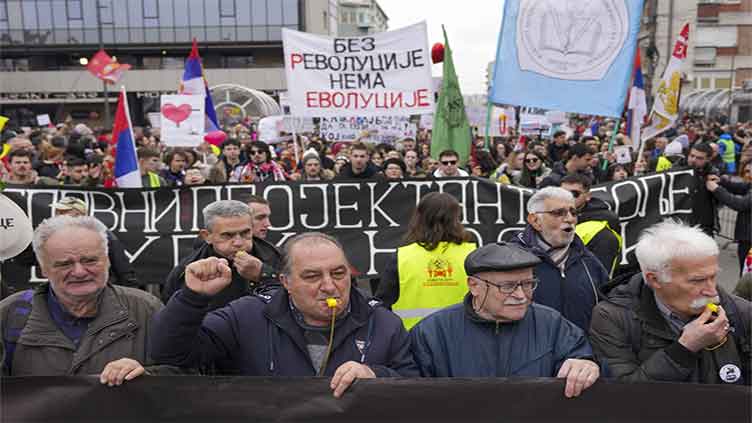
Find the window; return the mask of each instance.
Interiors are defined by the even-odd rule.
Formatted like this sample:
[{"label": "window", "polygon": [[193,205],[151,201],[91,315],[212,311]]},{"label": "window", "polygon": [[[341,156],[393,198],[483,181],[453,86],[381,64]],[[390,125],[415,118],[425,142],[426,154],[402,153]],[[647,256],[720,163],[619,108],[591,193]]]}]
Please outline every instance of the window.
[{"label": "window", "polygon": [[220,0],[220,17],[236,17],[235,1],[233,0]]},{"label": "window", "polygon": [[143,0],[143,18],[158,18],[159,14],[157,2],[156,0]]},{"label": "window", "polygon": [[67,0],[66,8],[67,10],[67,15],[69,20],[83,20],[83,14],[81,2],[80,0]]},{"label": "window", "polygon": [[701,89],[709,89],[711,86],[711,78],[701,78]]},{"label": "window", "polygon": [[730,89],[731,87],[731,79],[729,78],[716,78],[715,81],[715,88],[718,89]]},{"label": "window", "polygon": [[247,68],[253,66],[255,61],[253,56],[225,56],[223,66],[225,68]]}]

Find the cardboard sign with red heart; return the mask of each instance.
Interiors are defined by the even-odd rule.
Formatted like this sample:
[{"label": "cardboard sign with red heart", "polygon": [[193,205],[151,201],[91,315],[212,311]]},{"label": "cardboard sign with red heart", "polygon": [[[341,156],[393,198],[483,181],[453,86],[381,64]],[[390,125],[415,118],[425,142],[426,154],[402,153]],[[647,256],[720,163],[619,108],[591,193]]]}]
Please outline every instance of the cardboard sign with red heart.
[{"label": "cardboard sign with red heart", "polygon": [[172,147],[198,147],[203,141],[206,117],[205,112],[205,100],[203,95],[162,95],[160,112],[161,140],[166,145]]},{"label": "cardboard sign with red heart", "polygon": [[187,119],[190,115],[192,111],[192,108],[190,104],[181,104],[177,106],[171,103],[165,103],[161,108],[162,115],[167,119],[175,123],[179,127],[181,122]]}]

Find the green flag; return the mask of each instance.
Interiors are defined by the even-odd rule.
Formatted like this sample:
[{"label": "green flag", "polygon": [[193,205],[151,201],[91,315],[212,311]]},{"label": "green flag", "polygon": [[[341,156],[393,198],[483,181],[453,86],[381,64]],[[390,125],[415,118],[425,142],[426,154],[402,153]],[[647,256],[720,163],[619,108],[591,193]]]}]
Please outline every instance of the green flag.
[{"label": "green flag", "polygon": [[442,25],[445,42],[445,51],[443,65],[443,80],[434,118],[431,143],[431,156],[438,160],[440,153],[445,150],[455,150],[459,155],[460,163],[465,163],[468,159],[472,140],[470,126],[467,118],[464,104],[453,62],[452,55],[445,30]]}]

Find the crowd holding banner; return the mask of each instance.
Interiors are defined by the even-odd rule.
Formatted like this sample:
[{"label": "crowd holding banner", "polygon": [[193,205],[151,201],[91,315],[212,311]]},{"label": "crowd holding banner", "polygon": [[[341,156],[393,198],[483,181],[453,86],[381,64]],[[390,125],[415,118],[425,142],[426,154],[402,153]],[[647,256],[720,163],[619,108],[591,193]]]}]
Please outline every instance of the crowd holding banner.
[{"label": "crowd holding banner", "polygon": [[[673,86],[665,86],[654,112],[665,125],[640,137],[640,123],[620,121],[626,104],[639,113],[636,78],[629,103],[626,98],[632,77],[642,0],[594,3],[591,13],[600,19],[585,28],[571,28],[538,0],[507,1],[489,100],[506,108],[488,107],[487,119],[468,118],[446,32],[440,51],[444,78],[435,101],[425,23],[365,37],[331,38],[282,29],[290,116],[231,122],[216,116],[194,41],[178,96],[163,96],[158,127],[132,127],[123,89],[112,130],[67,120],[55,126],[21,127],[11,122],[0,128],[2,193],[24,212],[37,232],[36,245],[2,263],[3,302],[3,373],[14,377],[44,366],[27,336],[39,327],[39,305],[48,302],[50,325],[59,324],[64,335],[105,365],[96,367],[102,384],[135,386],[117,399],[88,379],[3,378],[3,407],[11,420],[117,416],[147,420],[161,414],[152,408],[122,410],[124,403],[175,385],[159,375],[194,371],[205,375],[332,376],[329,389],[292,378],[274,388],[302,395],[288,408],[269,410],[262,394],[246,405],[262,412],[223,410],[227,417],[329,418],[364,416],[363,409],[336,403],[345,388],[351,401],[377,413],[388,397],[392,408],[413,421],[430,418],[413,405],[432,402],[437,390],[456,391],[455,400],[468,404],[502,391],[507,397],[543,395],[551,405],[543,412],[532,411],[539,400],[522,404],[518,416],[555,419],[565,414],[589,421],[610,406],[623,411],[623,418],[667,418],[655,398],[641,410],[623,405],[650,396],[678,404],[699,397],[732,402],[725,410],[685,412],[686,419],[742,421],[750,414],[741,404],[750,387],[687,386],[686,381],[750,385],[749,353],[749,302],[715,288],[715,274],[702,289],[702,314],[680,318],[651,292],[665,282],[638,251],[641,237],[655,228],[683,229],[694,239],[714,245],[721,205],[738,211],[735,231],[741,274],[751,257],[750,214],[752,200],[752,122],[729,123],[727,117],[677,116]],[[466,380],[429,382],[411,377],[444,376],[413,356],[431,336],[403,327],[409,313],[450,314],[459,310],[481,342],[508,342],[508,329],[534,312],[539,325],[562,321],[577,357],[562,356],[553,374],[509,367],[504,374],[566,378],[566,397],[587,393],[576,408],[561,402],[561,381]],[[371,280],[372,295],[394,261],[404,273],[410,260],[402,258],[422,200],[441,192],[459,211],[456,223],[475,245],[463,258],[469,290],[454,308],[414,305],[391,308],[349,291],[350,277]],[[651,327],[640,326],[632,361],[605,355],[612,339],[588,341],[598,324],[613,323],[604,304],[624,299],[628,289],[649,293],[647,301],[668,331],[656,335]],[[108,283],[100,257],[81,256],[80,263],[52,259],[47,245],[61,232],[72,246],[87,242],[87,231],[106,234],[108,245],[117,245],[141,288],[161,293],[166,306],[149,294]],[[103,329],[100,337],[67,323],[66,296],[58,292],[61,277],[84,269],[105,286],[101,310],[77,317],[84,321],[128,325]],[[217,382],[231,398],[269,389],[265,381],[184,378],[183,399],[196,398],[186,409],[188,419],[204,415],[205,395]],[[320,277],[294,271],[310,258],[331,267],[318,285],[345,286],[348,300],[315,292],[306,309],[298,301],[312,290],[297,287],[298,280]],[[91,395],[101,400],[88,417],[81,408],[33,410],[25,394],[37,389],[53,397]],[[516,319],[488,319],[484,305],[521,295],[532,310]],[[618,244],[612,267],[602,264],[590,241],[602,230]],[[533,290],[552,292],[544,267],[559,283],[561,308],[531,298]],[[207,315],[210,301],[238,280],[244,286],[217,311]],[[517,338],[514,347],[528,352],[540,348],[549,331],[538,325],[540,336]],[[588,235],[574,227],[594,203],[602,216]],[[593,371],[571,395],[570,361]],[[691,340],[692,350],[683,335],[712,329],[726,337],[718,342]],[[139,344],[132,357],[107,357],[107,348],[121,348],[120,338]],[[623,381],[668,381],[676,384],[635,386],[593,382],[612,376]],[[117,312],[113,298],[128,302],[128,322],[95,313]],[[735,288],[736,296],[752,298],[752,274],[746,273]],[[36,375],[75,375],[84,362],[73,353],[69,372],[38,370]],[[446,404],[434,408],[431,421],[462,418]],[[512,251],[489,266],[483,246]],[[531,273],[498,283],[483,278],[523,270]],[[569,241],[557,246],[543,234],[547,230],[565,233]],[[586,298],[582,322],[565,315]],[[395,376],[407,379],[351,385],[355,380]],[[583,293],[564,298],[572,285],[588,279]],[[310,323],[321,305],[328,326]],[[682,250],[688,246],[666,244],[655,250]],[[131,380],[146,372],[157,376],[145,382]],[[724,305],[712,318],[709,303]],[[700,229],[664,221],[673,217]],[[538,365],[543,357],[517,357]],[[626,375],[624,361],[640,370]],[[430,258],[452,274],[440,256]],[[662,341],[671,344],[649,356]],[[665,362],[675,364],[660,378]],[[0,229],[12,224],[0,215]],[[392,401],[399,391],[414,393]],[[673,275],[672,261],[661,269]],[[63,279],[69,285],[91,281]]]}]

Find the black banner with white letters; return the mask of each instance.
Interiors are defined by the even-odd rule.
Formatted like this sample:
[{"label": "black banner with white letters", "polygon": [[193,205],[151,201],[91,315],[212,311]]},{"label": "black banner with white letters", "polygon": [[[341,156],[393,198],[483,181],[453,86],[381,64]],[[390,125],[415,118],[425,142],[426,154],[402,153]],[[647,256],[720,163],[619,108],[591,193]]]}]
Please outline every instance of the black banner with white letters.
[{"label": "black banner with white letters", "polygon": [[[171,189],[148,190],[130,189],[116,190],[34,187],[8,188],[3,192],[23,208],[31,218],[35,227],[52,213],[50,205],[66,196],[80,197],[88,204],[90,214],[98,218],[122,241],[142,283],[161,284],[171,269],[190,252],[194,240],[203,223],[201,210],[213,201],[242,198],[245,193],[261,195],[270,201],[272,211],[270,231],[267,240],[278,245],[298,233],[316,231],[332,234],[342,242],[353,265],[362,274],[377,278],[388,257],[400,244],[415,206],[425,194],[434,191],[446,192],[456,197],[462,205],[462,222],[481,245],[509,238],[526,224],[525,204],[533,191],[522,187],[497,184],[486,179],[462,178],[431,180],[408,180],[397,182],[360,181],[313,183],[276,183],[253,185],[209,185]],[[665,172],[593,187],[594,196],[605,200],[620,218],[620,227],[615,229],[625,241],[623,258],[632,250],[642,229],[669,216],[685,216],[691,213],[690,191],[696,182],[691,170]],[[7,263],[4,268],[4,282],[11,286],[26,285],[29,275]],[[31,282],[42,280],[35,270],[31,276]]]},{"label": "black banner with white letters", "polygon": [[498,378],[476,379],[412,379],[384,378],[356,381],[340,399],[333,398],[327,378],[276,378],[177,376],[167,377],[143,376],[118,387],[105,387],[94,377],[23,377],[1,378],[1,413],[3,423],[40,422],[109,422],[285,422],[298,421],[330,423],[337,422],[514,422],[537,423],[549,422],[598,423],[672,422],[693,423],[748,423],[750,419],[750,387],[685,383],[617,383],[602,379],[575,399],[564,397],[564,381],[560,379],[506,379]]}]

